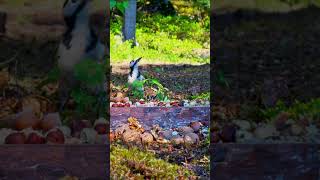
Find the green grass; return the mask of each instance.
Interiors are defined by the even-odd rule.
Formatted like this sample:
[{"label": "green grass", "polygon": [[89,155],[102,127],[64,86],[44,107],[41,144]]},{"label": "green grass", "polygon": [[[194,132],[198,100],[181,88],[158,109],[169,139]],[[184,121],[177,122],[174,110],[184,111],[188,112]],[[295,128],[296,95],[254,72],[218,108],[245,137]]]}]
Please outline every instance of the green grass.
[{"label": "green grass", "polygon": [[191,100],[209,100],[210,98],[210,92],[205,92],[203,93],[191,96]]},{"label": "green grass", "polygon": [[266,109],[267,110],[262,110],[262,116],[267,119],[271,120],[275,119],[276,116],[282,112],[286,112],[290,114],[290,118],[297,120],[301,117],[307,117],[314,120],[320,119],[320,98],[316,98],[308,102],[301,102],[297,101],[290,106],[286,106],[282,101],[279,101],[275,107]]},{"label": "green grass", "polygon": [[167,162],[161,159],[157,159],[153,153],[141,151],[140,149],[134,147],[129,149],[123,147],[119,145],[112,145],[110,155],[110,167],[111,179],[126,179],[130,177],[134,177],[136,179],[142,179],[146,178],[151,179],[174,179],[180,177],[186,178],[192,176],[192,172],[180,166],[173,164]]},{"label": "green grass", "polygon": [[143,57],[141,63],[164,64],[204,64],[210,62],[210,58],[202,56],[198,52],[202,50],[210,50],[210,30],[209,18],[207,17],[202,20],[195,20],[187,16],[163,16],[159,14],[154,14],[150,15],[144,14],[139,14],[137,21],[136,39],[139,44],[137,47],[131,48],[131,42],[122,42],[121,29],[122,24],[120,18],[112,21],[111,26],[110,42],[111,46],[111,63],[114,64],[123,62],[127,62],[138,57]]}]

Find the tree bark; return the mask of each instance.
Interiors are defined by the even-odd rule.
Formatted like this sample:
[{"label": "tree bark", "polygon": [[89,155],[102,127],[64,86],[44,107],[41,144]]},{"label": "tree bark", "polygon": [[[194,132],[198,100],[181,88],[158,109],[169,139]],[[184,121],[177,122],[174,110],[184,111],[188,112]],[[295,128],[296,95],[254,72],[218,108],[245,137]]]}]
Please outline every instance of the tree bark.
[{"label": "tree bark", "polygon": [[0,34],[5,34],[6,32],[6,26],[7,14],[4,12],[0,12]]},{"label": "tree bark", "polygon": [[136,18],[137,4],[136,0],[128,0],[128,5],[126,9],[125,10],[124,20],[123,31],[124,41],[129,40],[133,40],[135,45],[136,41],[135,35],[136,33]]}]

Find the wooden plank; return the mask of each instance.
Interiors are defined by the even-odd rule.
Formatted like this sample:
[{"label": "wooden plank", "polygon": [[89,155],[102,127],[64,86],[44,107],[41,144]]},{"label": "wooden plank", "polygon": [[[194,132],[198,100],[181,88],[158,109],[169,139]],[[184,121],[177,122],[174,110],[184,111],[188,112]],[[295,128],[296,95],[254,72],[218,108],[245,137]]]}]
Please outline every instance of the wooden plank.
[{"label": "wooden plank", "polygon": [[127,123],[127,119],[130,117],[134,117],[138,119],[139,122],[143,125],[145,129],[149,129],[154,125],[160,125],[160,127],[171,128],[189,125],[190,122],[197,121],[209,123],[210,119],[210,107],[127,107],[111,107],[110,110],[110,129],[114,129],[122,124]]},{"label": "wooden plank", "polygon": [[58,179],[61,177],[68,175],[75,176],[82,179],[107,179],[109,172],[109,146],[105,145],[27,145],[2,145],[0,148],[0,179],[31,179],[35,180],[40,179]]},{"label": "wooden plank", "polygon": [[224,180],[237,178],[238,179],[303,179],[318,180],[320,173],[320,144],[245,144],[215,144],[211,146],[211,177],[214,179]]}]

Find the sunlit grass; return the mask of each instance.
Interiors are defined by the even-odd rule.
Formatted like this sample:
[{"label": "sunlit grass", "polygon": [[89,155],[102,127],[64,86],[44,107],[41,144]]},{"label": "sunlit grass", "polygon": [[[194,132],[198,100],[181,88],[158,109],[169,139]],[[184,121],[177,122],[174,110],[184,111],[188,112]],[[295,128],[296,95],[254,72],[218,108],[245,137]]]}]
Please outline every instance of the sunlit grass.
[{"label": "sunlit grass", "polygon": [[154,179],[164,179],[187,178],[191,176],[192,172],[184,168],[184,167],[173,164],[161,159],[156,158],[155,155],[149,152],[142,151],[136,147],[128,149],[123,147],[119,145],[111,145],[110,156],[110,174],[112,179],[118,178],[120,179],[125,178],[129,178],[129,177],[137,179],[149,178]]},{"label": "sunlit grass", "polygon": [[121,19],[111,22],[111,26],[110,43],[111,47],[110,51],[111,55],[111,64],[126,62],[139,57],[143,57],[142,63],[163,64],[205,64],[210,62],[209,50],[210,48],[210,37],[209,18],[203,19],[202,21],[194,20],[189,17],[183,16],[164,16],[157,14],[151,16],[140,14],[138,18],[136,34],[136,39],[139,45],[133,48],[132,47],[132,42],[129,41],[125,42],[122,41],[121,28],[122,24]]}]

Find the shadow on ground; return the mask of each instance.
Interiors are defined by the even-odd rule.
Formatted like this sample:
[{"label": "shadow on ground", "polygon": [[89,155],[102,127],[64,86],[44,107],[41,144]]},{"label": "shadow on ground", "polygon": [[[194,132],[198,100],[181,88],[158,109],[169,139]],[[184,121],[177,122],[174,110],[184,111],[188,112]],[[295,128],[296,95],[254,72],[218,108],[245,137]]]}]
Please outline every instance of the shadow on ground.
[{"label": "shadow on ground", "polygon": [[320,77],[319,73],[320,65],[319,51],[320,23],[316,20],[320,13],[319,9],[315,7],[308,8],[287,13],[263,13],[252,11],[247,11],[241,10],[231,14],[216,15],[212,13],[213,19],[214,37],[212,37],[211,45],[216,61],[215,72],[222,71],[226,80],[230,85],[229,89],[215,84],[213,91],[215,95],[215,103],[219,104],[238,103],[243,104],[252,103],[256,105],[269,106],[275,105],[276,101],[281,99],[290,104],[296,99],[306,101],[320,96]]},{"label": "shadow on ground", "polygon": [[[163,85],[171,91],[175,97],[179,99],[188,97],[194,95],[210,91],[210,67],[209,63],[208,64],[196,66],[192,65],[142,65],[140,66],[142,74],[147,78],[157,79]],[[127,79],[129,71],[129,67],[124,65],[119,66],[113,66],[112,71],[111,78],[111,82],[116,86],[123,86],[127,83]]]}]

